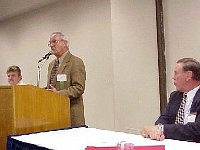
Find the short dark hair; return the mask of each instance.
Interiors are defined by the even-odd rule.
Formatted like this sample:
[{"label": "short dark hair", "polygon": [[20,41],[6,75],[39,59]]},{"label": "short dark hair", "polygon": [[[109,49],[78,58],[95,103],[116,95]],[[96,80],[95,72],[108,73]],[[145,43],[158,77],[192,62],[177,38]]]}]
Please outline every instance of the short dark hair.
[{"label": "short dark hair", "polygon": [[192,58],[183,58],[179,60],[178,59],[177,63],[182,63],[183,65],[183,71],[192,71],[193,75],[192,74],[192,79],[200,81],[200,61],[199,63],[196,59]]},{"label": "short dark hair", "polygon": [[6,73],[8,74],[10,72],[17,72],[20,77],[21,75],[21,70],[18,66],[12,65],[14,66],[9,66]]}]

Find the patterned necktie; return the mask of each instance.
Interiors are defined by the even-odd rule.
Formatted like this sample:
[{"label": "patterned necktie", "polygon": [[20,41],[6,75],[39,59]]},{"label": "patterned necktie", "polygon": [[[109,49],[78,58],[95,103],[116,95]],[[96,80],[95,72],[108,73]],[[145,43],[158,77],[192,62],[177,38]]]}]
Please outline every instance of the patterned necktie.
[{"label": "patterned necktie", "polygon": [[183,98],[180,106],[176,117],[175,124],[184,124],[184,110],[186,102],[187,97],[187,93],[183,93]]},{"label": "patterned necktie", "polygon": [[[51,86],[52,85],[54,80],[54,78],[58,70],[59,65],[59,61],[58,58],[55,62],[51,72],[50,81]],[[54,84],[53,86],[55,86]]]}]

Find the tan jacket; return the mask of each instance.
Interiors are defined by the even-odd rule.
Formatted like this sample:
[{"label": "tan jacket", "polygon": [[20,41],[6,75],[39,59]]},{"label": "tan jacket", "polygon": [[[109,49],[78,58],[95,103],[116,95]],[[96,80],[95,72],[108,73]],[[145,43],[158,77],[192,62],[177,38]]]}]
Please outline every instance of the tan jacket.
[{"label": "tan jacket", "polygon": [[[62,95],[68,96],[70,98],[70,102],[71,122],[71,126],[74,126],[85,125],[84,110],[83,99],[82,94],[84,93],[85,87],[86,74],[85,67],[83,61],[79,58],[73,55],[69,52],[68,52],[63,61],[60,65],[58,69],[58,72],[54,78],[53,85],[59,92]],[[62,89],[60,89],[59,82],[56,82],[57,74],[66,74],[67,78],[67,81],[64,82],[64,88]],[[48,76],[47,87],[49,88],[50,77],[51,71],[53,67],[55,60],[53,60],[49,65],[48,72]]]}]

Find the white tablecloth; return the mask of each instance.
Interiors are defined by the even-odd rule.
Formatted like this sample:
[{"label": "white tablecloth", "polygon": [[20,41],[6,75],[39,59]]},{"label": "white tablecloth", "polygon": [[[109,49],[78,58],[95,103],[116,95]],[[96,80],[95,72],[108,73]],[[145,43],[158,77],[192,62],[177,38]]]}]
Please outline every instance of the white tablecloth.
[{"label": "white tablecloth", "polygon": [[105,130],[98,129],[94,128],[90,128],[80,127],[81,128],[77,128],[62,130],[52,131],[46,132],[42,132],[33,134],[17,136],[10,137],[20,141],[33,144],[51,149],[60,150],[72,149],[73,150],[83,150],[88,146],[116,146],[118,142],[125,141],[129,143],[132,143],[137,146],[154,145],[165,145],[165,150],[196,150],[200,149],[200,144],[198,143],[189,142],[174,140],[166,139],[163,141],[157,141],[144,138],[142,136],[138,135],[129,134],[121,132],[117,132]]}]

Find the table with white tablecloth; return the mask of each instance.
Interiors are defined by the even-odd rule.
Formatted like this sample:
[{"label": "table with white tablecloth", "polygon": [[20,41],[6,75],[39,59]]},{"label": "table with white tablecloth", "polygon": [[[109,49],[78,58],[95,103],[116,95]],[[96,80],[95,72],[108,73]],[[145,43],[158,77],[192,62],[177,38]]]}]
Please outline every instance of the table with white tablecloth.
[{"label": "table with white tablecloth", "polygon": [[73,150],[83,150],[88,146],[104,147],[115,146],[122,141],[124,141],[128,143],[132,143],[136,146],[164,145],[165,146],[165,150],[190,150],[188,149],[195,150],[200,149],[200,143],[181,141],[176,140],[166,139],[162,141],[157,141],[144,138],[140,135],[128,134],[128,133],[105,130],[93,128],[83,127],[75,127],[77,128],[63,129],[52,131],[35,133],[24,135],[17,135],[9,136],[7,142],[7,149],[9,150],[13,150],[18,147],[20,149],[33,150],[31,149],[43,150],[47,150],[51,149],[58,150],[64,150],[68,149]]}]

